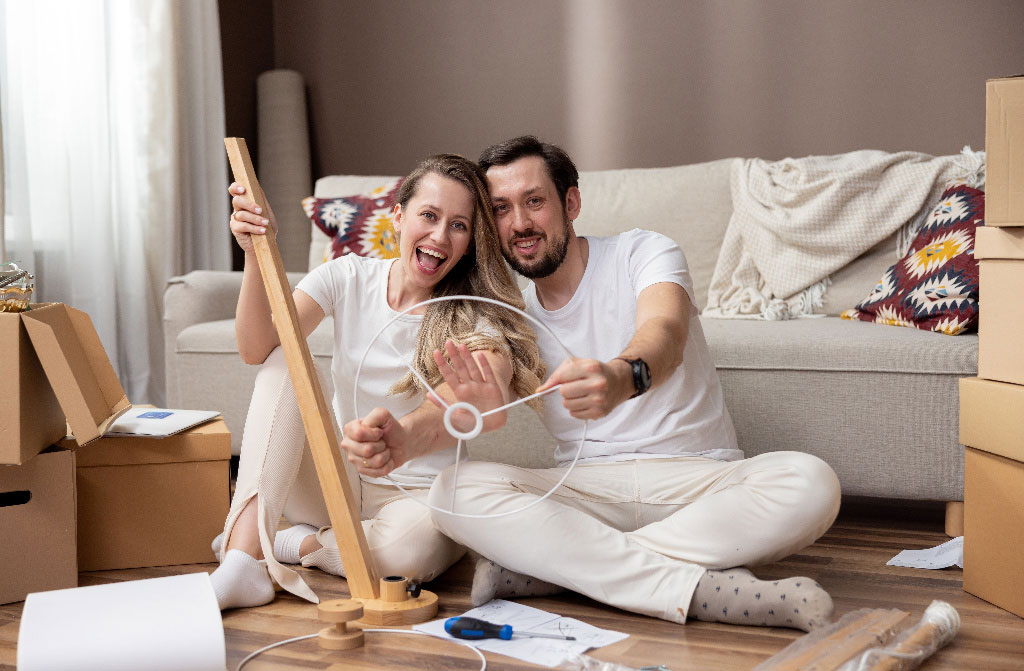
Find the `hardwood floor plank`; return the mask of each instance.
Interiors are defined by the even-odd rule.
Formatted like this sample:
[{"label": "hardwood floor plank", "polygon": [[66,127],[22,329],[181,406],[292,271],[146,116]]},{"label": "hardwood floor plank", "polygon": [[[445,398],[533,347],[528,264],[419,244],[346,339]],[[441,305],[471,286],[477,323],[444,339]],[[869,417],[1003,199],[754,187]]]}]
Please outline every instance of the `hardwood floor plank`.
[{"label": "hardwood floor plank", "polygon": [[[759,577],[773,579],[801,575],[815,579],[833,596],[836,617],[860,608],[896,608],[909,611],[915,623],[934,599],[946,600],[959,611],[963,626],[957,638],[920,667],[926,671],[1019,671],[1024,668],[1024,620],[962,591],[962,571],[956,568],[930,571],[884,565],[899,550],[933,547],[947,540],[941,508],[930,518],[930,510],[918,510],[908,519],[880,517],[884,508],[871,515],[845,513],[818,543],[784,560],[753,569]],[[803,635],[800,631],[692,622],[683,626],[618,610],[570,592],[554,596],[523,600],[531,606],[579,619],[598,627],[626,632],[630,638],[587,654],[598,659],[639,666],[663,664],[674,670],[729,671],[754,667]],[[247,666],[247,671],[283,671],[287,669],[345,670],[408,669],[415,671],[458,671],[479,669],[479,660],[473,653],[448,642],[423,637],[368,633],[365,647],[341,652],[320,649],[315,640],[303,641],[269,651]],[[288,594],[281,594],[268,606],[224,613],[224,625],[230,671],[251,651],[283,639],[317,632],[322,627],[314,606]],[[438,617],[448,617],[469,610],[472,567],[464,560],[428,587],[442,598]],[[212,570],[215,565],[196,565],[80,574],[80,584],[87,585]],[[15,669],[17,636],[22,607],[21,603],[0,606],[0,670]],[[346,581],[315,570],[298,568],[311,586],[324,599],[348,597]],[[494,671],[521,671],[542,668],[488,652],[488,668]]]}]

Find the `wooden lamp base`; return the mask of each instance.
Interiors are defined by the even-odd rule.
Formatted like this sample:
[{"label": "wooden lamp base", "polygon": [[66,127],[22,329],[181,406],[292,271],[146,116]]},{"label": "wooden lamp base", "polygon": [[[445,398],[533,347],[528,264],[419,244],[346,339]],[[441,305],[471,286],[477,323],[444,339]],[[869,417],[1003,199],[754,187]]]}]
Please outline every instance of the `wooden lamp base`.
[{"label": "wooden lamp base", "polygon": [[360,599],[363,607],[363,617],[358,621],[361,626],[399,626],[416,624],[430,620],[436,615],[438,608],[438,598],[436,594],[416,587],[411,589],[407,578],[399,576],[391,576],[380,579],[380,599]]},{"label": "wooden lamp base", "polygon": [[337,599],[323,602],[318,605],[318,614],[321,621],[333,623],[333,625],[322,629],[318,635],[318,642],[321,647],[334,650],[344,650],[359,647],[364,644],[364,632],[358,629],[348,630],[347,623],[357,619],[363,615],[363,607],[359,601],[348,599]]}]

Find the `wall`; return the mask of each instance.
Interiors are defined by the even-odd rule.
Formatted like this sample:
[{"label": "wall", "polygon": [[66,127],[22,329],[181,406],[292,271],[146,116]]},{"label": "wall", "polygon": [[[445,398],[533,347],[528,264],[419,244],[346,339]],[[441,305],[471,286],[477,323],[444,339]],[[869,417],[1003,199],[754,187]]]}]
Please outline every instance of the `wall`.
[{"label": "wall", "polygon": [[[475,157],[486,144],[528,131],[566,147],[583,169],[675,165],[732,156],[782,157],[843,152],[858,148],[953,153],[965,144],[984,147],[984,79],[1024,71],[1024,3],[1013,0],[894,2],[890,0],[694,0],[687,2],[652,0],[388,0],[380,3],[355,0],[254,0],[243,7],[272,18],[273,44],[261,35],[224,35],[225,63],[240,51],[249,54],[249,64],[271,55],[275,66],[300,70],[308,83],[315,176],[337,173],[404,174],[424,155],[449,150]],[[248,71],[230,79],[226,64],[226,86],[252,87]],[[229,107],[241,104],[240,97],[229,96]],[[241,0],[221,0],[222,5],[239,5]]]}]

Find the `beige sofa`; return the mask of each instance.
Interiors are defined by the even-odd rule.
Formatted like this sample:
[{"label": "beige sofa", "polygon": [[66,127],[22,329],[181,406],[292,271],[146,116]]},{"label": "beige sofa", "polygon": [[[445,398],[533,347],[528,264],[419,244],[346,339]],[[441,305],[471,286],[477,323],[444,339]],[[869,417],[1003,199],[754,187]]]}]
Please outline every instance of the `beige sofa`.
[{"label": "beige sofa", "polygon": [[[910,329],[847,321],[829,317],[778,322],[703,319],[704,330],[720,376],[741,447],[748,456],[775,450],[799,450],[820,456],[838,472],[845,494],[904,499],[962,501],[964,461],[958,439],[958,378],[976,375],[976,335],[953,337]],[[675,239],[684,249],[693,275],[698,303],[703,307],[713,268],[731,211],[728,159],[708,163],[670,168],[586,172],[581,175],[583,210],[575,229],[585,235],[606,235],[637,226],[659,231]],[[256,367],[244,365],[237,354],[232,321],[241,273],[194,272],[171,280],[165,293],[165,329],[169,406],[220,409],[233,433],[233,449],[237,452]],[[530,466],[550,463],[552,442],[528,409],[516,413],[505,429],[470,443],[472,458],[496,458]],[[864,297],[887,266],[896,260],[895,241],[888,239],[835,275],[824,309],[833,316]],[[321,197],[364,193],[385,182],[387,177],[331,176],[316,181],[315,195]],[[310,336],[310,348],[318,365],[327,373],[331,351],[331,323],[325,322]],[[326,237],[314,229],[309,256],[317,263],[323,256]]]}]

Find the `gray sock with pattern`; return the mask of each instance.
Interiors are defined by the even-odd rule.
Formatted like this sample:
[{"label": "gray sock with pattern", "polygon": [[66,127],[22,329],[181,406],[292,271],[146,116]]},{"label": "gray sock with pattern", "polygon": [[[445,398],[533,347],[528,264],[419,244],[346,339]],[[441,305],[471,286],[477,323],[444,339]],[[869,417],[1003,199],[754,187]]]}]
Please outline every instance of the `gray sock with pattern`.
[{"label": "gray sock with pattern", "polygon": [[797,577],[774,581],[760,580],[743,568],[723,571],[707,570],[698,583],[689,606],[688,617],[700,620],[744,625],[786,627],[809,631],[828,623],[833,609],[832,599],[816,581],[805,577]]},{"label": "gray sock with pattern", "polygon": [[526,575],[513,572],[483,557],[478,557],[476,563],[471,591],[471,601],[474,606],[479,606],[496,598],[509,598],[550,595],[562,592],[565,588]]}]

